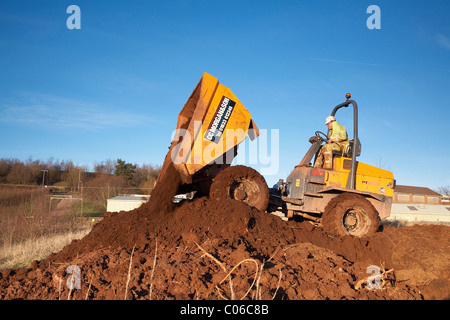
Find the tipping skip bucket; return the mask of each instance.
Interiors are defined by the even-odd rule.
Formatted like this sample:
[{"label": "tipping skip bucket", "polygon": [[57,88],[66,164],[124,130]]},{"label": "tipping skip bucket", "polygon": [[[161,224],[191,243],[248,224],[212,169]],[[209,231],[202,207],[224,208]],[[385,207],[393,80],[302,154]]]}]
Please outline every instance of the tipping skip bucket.
[{"label": "tipping skip bucket", "polygon": [[230,164],[236,154],[237,147],[248,135],[252,141],[259,136],[259,131],[250,114],[231,90],[219,83],[218,79],[205,72],[179,114],[176,129],[176,133],[168,154],[165,162],[172,161],[175,168],[180,174],[183,183],[193,183],[192,178],[194,174],[214,162],[221,163],[221,159],[227,155],[226,165]]}]

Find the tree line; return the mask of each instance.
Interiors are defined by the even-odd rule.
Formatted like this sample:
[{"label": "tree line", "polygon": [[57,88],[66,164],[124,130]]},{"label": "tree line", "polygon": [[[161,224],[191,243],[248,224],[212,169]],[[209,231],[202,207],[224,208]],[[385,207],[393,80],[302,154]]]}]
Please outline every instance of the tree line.
[{"label": "tree line", "polygon": [[148,191],[152,189],[156,181],[161,167],[157,165],[145,164],[141,165],[129,163],[121,159],[113,160],[109,159],[99,162],[95,162],[93,166],[93,172],[89,172],[86,166],[76,164],[71,160],[65,160],[61,161],[51,158],[47,161],[35,160],[30,159],[23,161],[16,159],[12,159],[0,158],[0,184],[7,184],[61,186],[65,186],[77,188],[81,187],[112,187],[119,186],[123,188],[127,187],[144,189]]}]

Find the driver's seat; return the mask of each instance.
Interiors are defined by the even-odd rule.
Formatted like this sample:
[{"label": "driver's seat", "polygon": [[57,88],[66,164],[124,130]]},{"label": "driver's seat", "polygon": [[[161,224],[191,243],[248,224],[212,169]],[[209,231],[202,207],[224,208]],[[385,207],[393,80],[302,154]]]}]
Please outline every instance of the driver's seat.
[{"label": "driver's seat", "polygon": [[[332,152],[333,156],[351,158],[353,150],[354,142],[353,140],[347,140],[349,141],[340,142],[341,150],[339,151],[334,151]],[[356,152],[356,156],[360,156],[361,150],[361,145],[359,142]]]}]

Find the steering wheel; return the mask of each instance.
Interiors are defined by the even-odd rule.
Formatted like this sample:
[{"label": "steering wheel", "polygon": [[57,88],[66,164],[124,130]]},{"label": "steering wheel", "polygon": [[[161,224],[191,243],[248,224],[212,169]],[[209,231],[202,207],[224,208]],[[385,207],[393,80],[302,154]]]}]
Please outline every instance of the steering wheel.
[{"label": "steering wheel", "polygon": [[326,142],[328,139],[327,135],[324,133],[320,131],[316,131],[315,133],[315,137],[316,135],[321,141],[322,142]]}]

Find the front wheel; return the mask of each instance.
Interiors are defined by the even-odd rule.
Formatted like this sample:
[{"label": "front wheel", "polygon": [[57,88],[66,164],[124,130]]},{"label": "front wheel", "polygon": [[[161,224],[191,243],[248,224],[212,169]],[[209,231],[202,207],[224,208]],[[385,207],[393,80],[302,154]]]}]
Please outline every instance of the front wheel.
[{"label": "front wheel", "polygon": [[325,209],[323,214],[322,221],[324,231],[331,234],[344,235],[350,235],[358,237],[370,236],[376,233],[379,227],[379,217],[378,213],[371,203],[364,197],[358,194],[348,193],[344,193],[332,199]]},{"label": "front wheel", "polygon": [[264,177],[255,170],[249,167],[238,165],[229,167],[220,172],[213,180],[210,191],[210,198],[219,199],[228,198],[240,201],[263,212],[267,209],[269,201],[269,190]]}]

